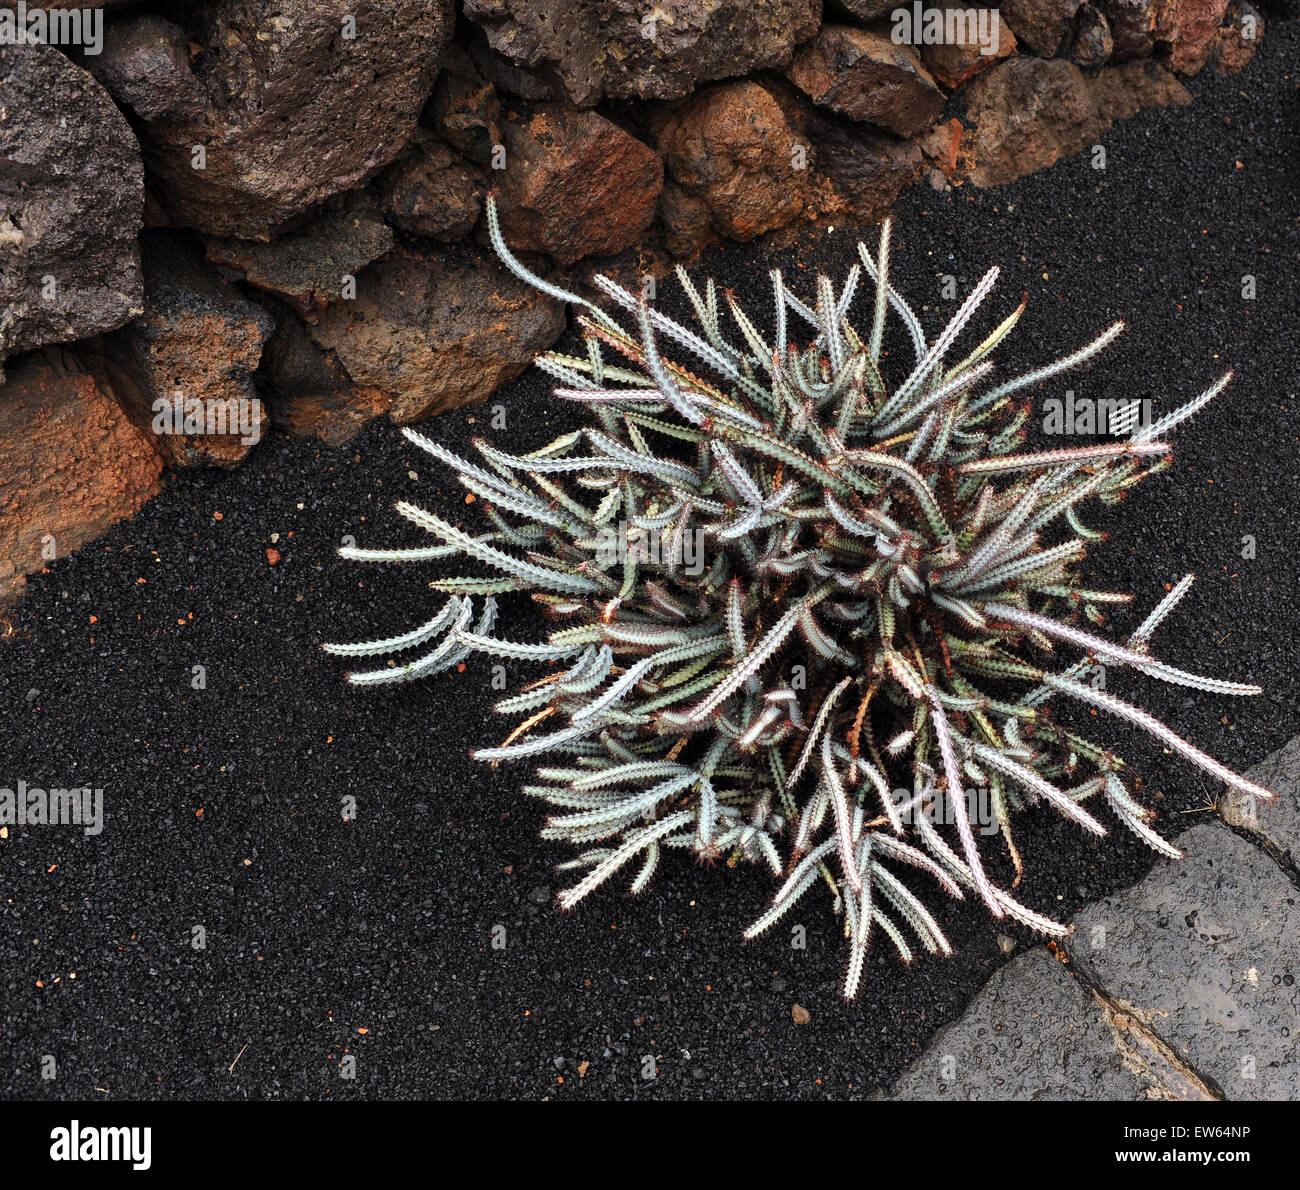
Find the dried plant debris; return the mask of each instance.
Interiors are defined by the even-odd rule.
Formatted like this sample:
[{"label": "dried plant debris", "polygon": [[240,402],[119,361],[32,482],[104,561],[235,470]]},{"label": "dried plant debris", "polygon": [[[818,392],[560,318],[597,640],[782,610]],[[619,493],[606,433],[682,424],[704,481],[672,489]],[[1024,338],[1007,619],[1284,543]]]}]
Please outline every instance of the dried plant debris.
[{"label": "dried plant debris", "polygon": [[[992,915],[1056,937],[1067,928],[1018,901],[988,876],[967,794],[977,789],[1016,873],[1013,812],[1041,804],[1095,837],[1119,824],[1166,857],[1180,854],[1157,833],[1118,752],[1057,722],[1051,706],[1068,700],[1137,728],[1214,778],[1262,800],[1271,793],[1226,768],[1147,712],[1088,680],[1093,668],[1124,669],[1214,695],[1256,695],[1259,687],[1188,673],[1153,656],[1150,637],[1192,585],[1185,576],[1122,644],[1093,633],[1105,607],[1133,597],[1084,585],[1078,567],[1088,544],[1103,537],[1082,520],[1086,500],[1112,503],[1171,460],[1166,435],[1213,399],[1231,377],[1122,440],[1055,450],[1021,451],[1031,388],[1092,358],[1122,331],[1122,322],[1053,362],[1010,379],[994,379],[990,354],[1023,313],[1023,302],[957,363],[954,348],[999,276],[991,268],[933,342],[889,279],[890,224],[838,289],[826,275],[802,298],[773,270],[773,313],[765,330],[710,281],[702,292],[678,269],[700,329],[685,328],[603,276],[595,281],[632,325],[531,273],[506,249],[491,204],[488,220],[496,252],[518,277],[579,309],[587,356],[543,355],[537,363],[558,381],[556,397],[587,406],[592,423],[524,456],[479,439],[474,463],[409,428],[406,436],[456,472],[487,521],[465,530],[409,502],[396,507],[437,542],[417,549],[342,549],[344,558],[374,563],[466,558],[482,573],[433,581],[447,599],[425,625],[390,639],[324,647],[347,658],[409,653],[414,659],[348,675],[356,686],[408,681],[457,666],[472,654],[550,668],[497,706],[521,721],[500,745],[477,750],[479,760],[538,763],[525,791],[553,808],[542,837],[578,846],[560,904],[569,909],[610,878],[630,872],[633,893],[647,889],[666,850],[764,867],[779,886],[748,938],[772,927],[814,886],[824,881],[849,943],[844,995],[857,994],[869,943],[878,937],[909,962],[918,948],[945,955],[952,949],[921,893],[979,897]],[[558,624],[544,641],[516,640],[498,624],[497,596],[526,590]],[[849,309],[862,279],[874,287],[866,326],[851,325]],[[902,327],[903,352],[881,353],[888,325]],[[914,360],[893,384],[885,380],[909,348]]]}]

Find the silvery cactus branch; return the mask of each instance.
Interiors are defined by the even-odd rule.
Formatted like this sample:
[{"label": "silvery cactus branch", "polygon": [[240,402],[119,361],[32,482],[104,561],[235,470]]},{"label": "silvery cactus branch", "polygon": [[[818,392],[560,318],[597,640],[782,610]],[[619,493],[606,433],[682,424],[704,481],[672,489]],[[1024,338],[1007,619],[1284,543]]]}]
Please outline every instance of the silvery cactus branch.
[{"label": "silvery cactus branch", "polygon": [[[1104,839],[1117,823],[1161,855],[1177,856],[1124,778],[1129,769],[1104,721],[1084,736],[1049,717],[1053,700],[1082,703],[1119,728],[1135,727],[1213,778],[1264,800],[1272,793],[1234,773],[1132,702],[1083,680],[1096,664],[1217,695],[1252,696],[1259,687],[1188,673],[1153,654],[1150,638],[1192,583],[1182,579],[1122,644],[1078,625],[1131,596],[1085,585],[1079,566],[1098,534],[1079,518],[1088,500],[1113,500],[1168,460],[1167,433],[1213,400],[1229,377],[1124,441],[1056,450],[1022,450],[1024,405],[1010,397],[1089,361],[1122,331],[1122,322],[1048,363],[999,381],[993,351],[1017,324],[1023,302],[949,365],[994,292],[998,271],[991,268],[932,342],[889,278],[890,224],[839,289],[824,276],[802,297],[774,270],[767,316],[746,313],[737,294],[720,295],[677,271],[700,330],[686,328],[605,277],[595,284],[627,321],[535,275],[509,253],[490,200],[487,225],[496,252],[514,275],[580,310],[586,356],[549,352],[537,361],[558,383],[555,396],[589,410],[594,423],[523,454],[481,439],[473,462],[410,429],[407,438],[455,473],[487,520],[468,528],[406,501],[396,510],[433,539],[424,548],[344,548],[349,560],[390,563],[469,561],[471,572],[431,582],[446,600],[422,625],[397,636],[324,648],[340,657],[410,658],[348,676],[355,685],[409,681],[481,655],[537,672],[496,707],[520,722],[474,756],[493,763],[527,761],[534,773],[522,790],[551,808],[542,836],[577,848],[561,868],[578,874],[559,899],[569,909],[617,875],[643,894],[669,851],[753,865],[778,881],[770,908],[745,932],[751,939],[778,924],[812,889],[823,886],[849,940],[844,994],[856,995],[872,941],[891,946],[903,960],[952,950],[923,894],[932,886],[958,900],[971,891],[992,915],[1053,936],[1066,928],[1015,899],[996,877],[1003,859],[984,834],[995,831],[1018,873],[1012,816],[1033,806],[1059,813],[1085,834]],[[497,630],[512,593],[528,593],[555,623],[542,641]],[[892,310],[915,358],[892,392],[881,371]],[[863,328],[852,325],[852,304],[863,275],[874,285]]]}]

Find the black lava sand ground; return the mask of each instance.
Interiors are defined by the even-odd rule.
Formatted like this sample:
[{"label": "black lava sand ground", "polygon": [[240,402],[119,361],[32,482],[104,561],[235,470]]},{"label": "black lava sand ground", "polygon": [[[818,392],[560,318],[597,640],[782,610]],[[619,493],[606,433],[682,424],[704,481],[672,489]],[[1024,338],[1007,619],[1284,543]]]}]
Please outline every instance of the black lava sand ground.
[{"label": "black lava sand ground", "polygon": [[[902,967],[880,947],[857,1005],[840,1002],[841,944],[824,906],[807,901],[808,949],[789,950],[787,933],[747,946],[738,937],[772,891],[759,873],[699,868],[683,857],[637,902],[612,887],[569,916],[552,908],[559,848],[536,840],[542,809],[515,792],[523,774],[474,764],[469,747],[501,738],[486,664],[395,693],[351,693],[317,643],[412,627],[429,613],[423,574],[346,565],[331,553],[345,533],[369,544],[403,540],[391,502],[409,496],[464,517],[463,493],[389,426],[376,426],[343,451],[271,439],[235,474],[179,474],[141,515],[34,580],[0,648],[0,785],[103,786],[108,824],[95,839],[70,828],[11,828],[0,844],[0,1084],[6,1097],[147,1098],[262,1097],[849,1098],[882,1090],[1003,962],[994,927],[977,906],[939,906],[959,957]],[[1101,365],[1073,380],[1079,393],[1154,395],[1163,410],[1235,367],[1231,392],[1177,435],[1176,465],[1107,516],[1116,537],[1088,557],[1096,579],[1139,594],[1139,604],[1112,626],[1118,636],[1187,569],[1201,580],[1156,642],[1170,662],[1266,685],[1256,700],[1197,699],[1117,674],[1110,688],[1136,695],[1225,762],[1245,768],[1300,730],[1296,717],[1297,468],[1297,72],[1300,26],[1273,27],[1246,77],[1195,79],[1196,106],[1143,114],[1108,133],[1104,174],[1084,154],[999,192],[911,190],[899,207],[897,267],[905,293],[928,305],[931,334],[953,306],[938,299],[942,273],[972,284],[991,262],[1005,267],[996,308],[1007,311],[1026,289],[1032,303],[1001,362],[1007,371],[1042,361],[1124,316],[1132,328]],[[1054,816],[1019,819],[1027,903],[1059,916],[1139,877],[1153,861],[1140,844],[1116,834],[1099,850]],[[484,407],[443,418],[434,432],[454,447],[482,431],[537,445],[567,425],[535,371],[499,397],[510,429],[492,432]],[[1116,732],[1145,767],[1168,829],[1197,821],[1213,788],[1141,738]],[[704,262],[723,282],[766,302],[768,261],[756,247],[732,247]],[[857,236],[839,227],[777,263],[844,274]],[[1241,298],[1242,275],[1257,277],[1258,297]],[[57,1059],[57,1079],[41,1081],[45,1054]],[[344,796],[356,797],[356,821],[342,821]],[[793,1003],[809,1009],[811,1025],[792,1023]],[[194,665],[206,668],[206,690],[191,688]],[[1243,535],[1255,537],[1257,557],[1241,558]],[[355,1079],[342,1077],[343,1055],[355,1056]]]}]

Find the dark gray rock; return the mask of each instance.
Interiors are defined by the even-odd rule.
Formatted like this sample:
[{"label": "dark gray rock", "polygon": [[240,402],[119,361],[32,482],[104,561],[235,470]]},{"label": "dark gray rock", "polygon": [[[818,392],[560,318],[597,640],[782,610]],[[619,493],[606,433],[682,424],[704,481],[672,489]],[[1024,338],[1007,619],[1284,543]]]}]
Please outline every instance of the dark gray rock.
[{"label": "dark gray rock", "polygon": [[827,17],[839,12],[865,23],[875,21],[887,14],[898,5],[898,0],[827,0]]},{"label": "dark gray rock", "polygon": [[[270,298],[263,299],[276,318],[276,329],[262,351],[261,373],[268,382],[267,402],[274,427],[294,437],[316,437],[336,447],[350,441],[370,418],[380,415],[384,409],[376,394],[358,390],[333,352],[320,349],[311,339],[301,319],[287,306]],[[415,808],[420,814],[428,811],[418,803]]]},{"label": "dark gray rock", "polygon": [[829,178],[837,193],[843,197],[855,217],[866,222],[875,222],[886,215],[903,188],[917,177],[922,163],[922,151],[913,140],[901,139],[841,121],[813,116],[806,121],[806,128],[815,151],[818,170]]},{"label": "dark gray rock", "polygon": [[1070,29],[1071,20],[1079,6],[1079,0],[1003,0],[999,9],[1001,16],[1011,28],[1021,46],[1042,57],[1051,57],[1056,54]]},{"label": "dark gray rock", "polygon": [[1300,735],[1248,771],[1250,778],[1278,795],[1275,801],[1267,803],[1245,796],[1236,790],[1228,789],[1219,805],[1220,815],[1233,827],[1247,831],[1269,846],[1280,861],[1286,863],[1294,870],[1300,865]]},{"label": "dark gray rock", "polygon": [[[190,64],[195,84],[184,82],[185,65],[168,50],[161,22],[137,29],[148,17],[127,18],[120,36],[153,47],[139,57],[120,60],[139,63],[142,75],[105,74],[106,81],[125,105],[141,102],[142,145],[151,176],[151,190],[174,223],[215,235],[266,240],[292,217],[335,194],[361,184],[396,157],[410,137],[430,92],[453,26],[452,0],[214,0],[186,9],[185,38],[199,48]],[[168,110],[149,80],[165,59],[178,95],[190,96],[196,84],[205,99],[201,111],[186,115]]]},{"label": "dark gray rock", "polygon": [[0,47],[0,357],[28,348],[78,339],[116,328],[141,311],[143,294],[136,237],[142,225],[143,173],[138,147],[126,120],[96,80],[51,46]]},{"label": "dark gray rock", "polygon": [[237,271],[244,280],[282,298],[304,313],[342,298],[345,277],[354,276],[392,248],[395,237],[371,201],[359,192],[347,196],[336,209],[326,210],[270,243],[232,239],[214,239],[207,244],[207,259]]},{"label": "dark gray rock", "polygon": [[[491,164],[494,147],[501,143],[500,126],[501,104],[491,80],[480,64],[463,48],[453,45],[448,51],[432,98],[428,106],[428,114],[438,135],[465,158],[482,167]],[[488,61],[501,63],[489,55]]]},{"label": "dark gray rock", "polygon": [[1066,946],[1073,965],[1123,1011],[1144,1023],[1227,1099],[1294,1100],[1300,1096],[1300,991],[1294,981],[1300,962],[1300,890],[1261,849],[1251,845],[1221,824],[1208,822],[1182,834],[1176,842],[1185,855],[1181,861],[1162,861],[1139,885],[1089,906],[1076,919]]},{"label": "dark gray rock", "polygon": [[519,281],[497,262],[473,250],[449,247],[445,250],[395,250],[360,275],[356,300],[334,303],[321,311],[307,329],[319,348],[333,352],[368,409],[386,411],[395,422],[405,424],[486,398],[520,373],[563,332],[566,322],[564,308]]},{"label": "dark gray rock", "polygon": [[889,1098],[907,1100],[1071,1100],[1084,1099],[1133,1100],[1142,1098],[1150,1082],[1130,1070],[1115,1034],[1105,1021],[1097,1003],[1044,947],[1037,947],[999,969],[957,1022],[937,1032],[926,1051],[897,1082]]},{"label": "dark gray rock", "polygon": [[462,239],[472,231],[483,208],[483,198],[487,187],[481,172],[469,165],[446,144],[430,138],[422,139],[412,154],[388,168],[379,181],[379,193],[384,216],[392,226],[409,233],[439,240]]},{"label": "dark gray rock", "polygon": [[1151,57],[1157,42],[1170,40],[1174,27],[1173,18],[1180,6],[1179,0],[1099,0],[1099,5],[1107,19],[1114,41],[1114,61],[1121,62],[1136,58]]},{"label": "dark gray rock", "polygon": [[1300,893],[1287,849],[1300,842],[1300,736],[1246,774],[1278,793],[1278,801],[1259,815],[1238,797],[1228,798],[1219,809],[1239,830],[1257,835],[1263,846],[1254,846],[1216,821],[1197,826],[1176,839],[1185,856],[1181,861],[1161,861],[1143,882],[1090,906],[1078,915],[1063,945],[1073,976],[1041,946],[1003,968],[978,995],[960,1021],[937,1033],[925,1055],[897,1083],[892,1097],[906,1099],[963,1098],[1211,1099],[1294,1100],[1300,1092],[1300,1059],[1295,1044],[1300,1017],[1295,968],[1300,949]]},{"label": "dark gray rock", "polygon": [[146,121],[191,119],[201,116],[207,105],[207,97],[190,67],[186,34],[179,25],[155,15],[143,15],[138,18],[110,25],[106,30],[102,54],[84,57],[84,64],[117,99]]},{"label": "dark gray rock", "polygon": [[1091,4],[1086,2],[1081,4],[1073,22],[1070,47],[1070,59],[1078,65],[1085,68],[1099,67],[1108,61],[1114,51],[1114,44],[1108,23],[1103,13]]},{"label": "dark gray rock", "polygon": [[787,64],[796,45],[816,33],[821,16],[821,0],[718,0],[706,5],[694,0],[661,0],[650,6],[623,0],[598,4],[558,4],[551,0],[465,0],[465,15],[483,27],[492,50],[517,65],[543,69],[562,96],[581,107],[593,106],[603,98],[680,98],[702,83]]},{"label": "dark gray rock", "polygon": [[547,101],[556,99],[555,90],[543,69],[527,69],[493,52],[483,28],[475,27],[467,48],[469,56],[479,71],[491,84],[498,95],[509,95],[531,101]]}]

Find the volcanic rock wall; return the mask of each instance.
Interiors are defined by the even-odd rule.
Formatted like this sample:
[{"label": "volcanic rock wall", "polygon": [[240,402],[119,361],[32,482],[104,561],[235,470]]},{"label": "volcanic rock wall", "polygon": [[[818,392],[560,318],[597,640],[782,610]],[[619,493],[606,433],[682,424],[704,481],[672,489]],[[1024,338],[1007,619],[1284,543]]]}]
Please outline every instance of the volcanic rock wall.
[{"label": "volcanic rock wall", "polygon": [[489,396],[563,333],[566,312],[507,274],[486,248],[484,196],[495,191],[505,239],[541,273],[579,288],[593,271],[656,275],[719,239],[747,240],[800,222],[832,217],[878,221],[907,184],[998,186],[1093,145],[1112,122],[1147,106],[1189,103],[1179,75],[1243,69],[1264,35],[1264,17],[1245,0],[1010,0],[986,10],[866,0],[612,0],[83,0],[56,0],[20,28],[16,0],[0,0],[0,389],[0,601],[20,591],[27,575],[139,508],[159,487],[164,466],[235,466],[268,429],[342,443],[378,414],[405,425]]}]

